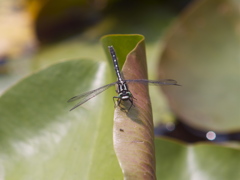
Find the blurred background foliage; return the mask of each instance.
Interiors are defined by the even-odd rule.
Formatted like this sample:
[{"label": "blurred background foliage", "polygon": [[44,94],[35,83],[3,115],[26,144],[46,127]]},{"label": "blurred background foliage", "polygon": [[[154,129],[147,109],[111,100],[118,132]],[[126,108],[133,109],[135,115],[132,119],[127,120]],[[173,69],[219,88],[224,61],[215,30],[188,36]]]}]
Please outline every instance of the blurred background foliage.
[{"label": "blurred background foliage", "polygon": [[[201,141],[220,143],[220,145],[203,144],[187,145],[181,142],[162,139],[156,139],[157,170],[158,177],[177,179],[239,179],[238,168],[239,164],[240,94],[240,52],[240,2],[235,0],[150,0],[146,1],[104,0],[0,0],[0,94],[18,94],[14,89],[7,91],[11,86],[28,76],[53,64],[57,65],[38,74],[18,85],[23,98],[31,98],[32,87],[37,93],[42,92],[47,100],[49,95],[46,89],[52,86],[52,81],[45,76],[54,73],[59,77],[54,88],[47,105],[38,96],[39,105],[32,102],[35,111],[30,111],[25,101],[21,102],[26,111],[15,113],[23,116],[22,122],[17,119],[2,122],[1,127],[2,137],[1,141],[4,145],[13,136],[13,141],[18,143],[18,138],[22,136],[28,140],[28,135],[25,128],[29,125],[41,131],[42,123],[56,122],[51,120],[52,111],[47,110],[48,114],[38,117],[38,122],[34,123],[34,118],[27,121],[25,112],[29,112],[33,118],[41,105],[44,110],[50,104],[56,108],[62,109],[65,105],[61,104],[67,97],[72,95],[65,88],[64,95],[59,91],[59,87],[63,89],[70,84],[74,92],[79,88],[74,89],[76,80],[68,80],[72,75],[80,79],[89,74],[84,83],[95,77],[95,71],[105,71],[91,61],[73,61],[68,64],[66,62],[72,59],[91,59],[99,61],[107,60],[99,41],[102,36],[108,34],[141,34],[145,36],[149,75],[149,79],[173,78],[183,87],[164,87],[161,91],[157,88],[150,88],[156,136],[166,136],[190,143]],[[26,173],[15,164],[20,162],[24,164],[28,159],[18,161],[20,156],[12,156],[4,162],[14,170],[9,176],[17,173],[27,175],[30,169],[42,167],[42,160],[49,168],[48,173],[55,177],[60,173],[62,167],[53,172],[51,168],[55,167],[55,163],[61,166],[62,162],[59,155],[63,158],[69,157],[68,144],[75,137],[80,138],[76,142],[86,143],[83,147],[77,143],[73,143],[75,148],[81,152],[84,146],[84,153],[72,153],[71,158],[83,161],[80,174],[94,175],[95,168],[98,172],[100,166],[106,170],[104,164],[106,152],[111,151],[108,160],[114,163],[114,171],[108,172],[110,177],[117,173],[121,174],[117,161],[113,156],[111,137],[107,140],[108,144],[101,145],[100,141],[95,144],[99,153],[93,153],[88,156],[91,143],[83,140],[86,132],[90,138],[93,133],[99,133],[101,141],[106,137],[105,130],[110,137],[112,124],[108,122],[108,127],[104,124],[100,124],[101,128],[93,122],[84,122],[83,131],[79,132],[78,125],[72,132],[70,122],[55,116],[65,123],[69,123],[68,127],[73,136],[69,133],[63,144],[61,151],[52,151],[54,161],[44,161],[45,154],[45,146],[40,145],[43,150],[40,158],[32,159],[34,163],[38,162],[39,166],[34,167],[26,163]],[[16,145],[17,152],[29,155],[27,149],[22,148],[19,152],[19,147],[33,147],[35,142],[30,140],[24,144]],[[58,72],[63,66],[66,71],[83,66],[87,65],[84,71],[68,73],[68,76],[64,76],[64,72]],[[89,163],[89,159],[96,159],[97,164],[90,166],[91,173],[84,173],[85,162]],[[55,127],[54,131],[63,133],[66,126],[59,128],[50,124],[49,129]],[[7,95],[2,100],[3,104],[10,99],[12,103],[16,103],[19,99],[12,99]],[[10,107],[14,110],[10,103],[9,108],[4,106],[6,117],[13,117],[11,111],[6,112]],[[75,162],[68,158],[69,167],[75,172]],[[79,123],[74,113],[65,116]],[[54,138],[52,138],[47,146],[56,148]],[[48,87],[36,81],[42,79],[48,83]],[[38,139],[35,129],[31,129],[32,136]],[[61,99],[54,103],[55,96],[61,96]],[[28,93],[24,95],[25,87],[29,87]],[[5,158],[5,151],[9,153],[7,148],[1,152]],[[94,128],[92,133],[86,127]],[[58,62],[65,62],[66,66],[62,65]],[[81,117],[88,117],[87,112]],[[111,112],[107,118],[112,119]],[[47,135],[52,135],[46,129]],[[68,174],[75,175],[70,170]],[[49,139],[44,136],[41,140]],[[63,78],[66,85],[61,82]],[[40,140],[35,141],[41,145]],[[80,122],[79,127],[83,127]]]},{"label": "blurred background foliage", "polygon": [[169,136],[189,142],[212,140],[217,142],[239,140],[240,116],[240,98],[239,94],[240,90],[239,39],[239,11],[240,5],[238,1],[216,0],[211,1],[203,0],[194,1],[188,0],[151,0],[147,1],[107,0],[68,0],[0,0],[0,92],[2,93],[21,78],[49,65],[61,61],[78,58],[91,58],[97,60],[102,60],[106,59],[99,42],[100,37],[107,34],[141,34],[145,36],[148,62],[149,75],[150,79],[163,78],[174,78],[183,86],[179,88],[168,88],[162,89],[167,98],[155,90],[150,90],[154,97],[159,95],[159,100],[153,100],[153,109],[156,128],[156,134]]}]

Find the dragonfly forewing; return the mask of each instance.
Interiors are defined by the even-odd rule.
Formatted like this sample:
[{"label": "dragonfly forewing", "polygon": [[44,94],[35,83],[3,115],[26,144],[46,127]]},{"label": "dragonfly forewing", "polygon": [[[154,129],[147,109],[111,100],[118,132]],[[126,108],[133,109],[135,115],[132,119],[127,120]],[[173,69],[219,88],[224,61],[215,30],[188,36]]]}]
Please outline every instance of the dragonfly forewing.
[{"label": "dragonfly forewing", "polygon": [[180,86],[180,85],[176,83],[178,82],[172,79],[155,80],[141,79],[134,79],[132,80],[124,80],[128,83],[137,83],[144,84],[148,85],[146,84],[159,86],[162,85],[175,85]]},{"label": "dragonfly forewing", "polygon": [[115,85],[116,84],[118,83],[116,82],[112,83],[111,83],[101,87],[93,90],[91,91],[86,92],[79,95],[73,97],[68,100],[67,102],[71,102],[76,100],[80,100],[81,101],[77,104],[71,109],[70,110],[70,111],[74,109],[83,104],[89,100],[94,97],[111,87]]}]

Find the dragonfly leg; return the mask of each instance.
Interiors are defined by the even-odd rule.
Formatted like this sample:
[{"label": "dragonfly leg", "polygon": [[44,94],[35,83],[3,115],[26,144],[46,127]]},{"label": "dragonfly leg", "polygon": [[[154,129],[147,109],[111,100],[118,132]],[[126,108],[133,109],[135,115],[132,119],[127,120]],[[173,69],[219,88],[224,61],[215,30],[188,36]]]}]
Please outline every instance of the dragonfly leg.
[{"label": "dragonfly leg", "polygon": [[125,109],[120,106],[121,102],[121,98],[120,97],[117,101],[118,102],[117,105],[121,108],[119,109],[123,109],[121,110]]},{"label": "dragonfly leg", "polygon": [[[116,109],[116,106],[118,106],[122,109],[123,109],[125,108],[121,108],[120,105],[122,101],[122,99],[120,97],[116,96],[113,97],[114,106]],[[131,104],[129,108],[128,107],[128,111],[133,107],[131,106],[135,106],[133,102],[133,99],[137,99],[132,96],[130,96],[128,100],[129,100]],[[114,100],[117,99],[116,101]],[[117,104],[116,103],[117,100]]]},{"label": "dragonfly leg", "polygon": [[114,108],[116,108],[116,102],[115,100],[116,98],[118,103],[117,104],[118,107],[120,103],[119,102],[119,97],[118,96],[114,96],[113,99],[114,104]]},{"label": "dragonfly leg", "polygon": [[129,98],[129,100],[131,104],[128,110],[129,112],[133,105],[135,108],[135,106],[133,102],[133,99],[137,99],[132,96],[133,97]]}]

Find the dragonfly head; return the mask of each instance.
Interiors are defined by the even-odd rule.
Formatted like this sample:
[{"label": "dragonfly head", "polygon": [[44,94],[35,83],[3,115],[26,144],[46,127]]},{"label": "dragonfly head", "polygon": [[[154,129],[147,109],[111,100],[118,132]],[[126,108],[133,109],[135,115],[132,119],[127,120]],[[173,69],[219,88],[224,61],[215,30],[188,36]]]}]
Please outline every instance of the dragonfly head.
[{"label": "dragonfly head", "polygon": [[124,91],[120,92],[118,96],[121,100],[126,101],[124,100],[129,100],[132,96],[131,92],[129,91]]}]

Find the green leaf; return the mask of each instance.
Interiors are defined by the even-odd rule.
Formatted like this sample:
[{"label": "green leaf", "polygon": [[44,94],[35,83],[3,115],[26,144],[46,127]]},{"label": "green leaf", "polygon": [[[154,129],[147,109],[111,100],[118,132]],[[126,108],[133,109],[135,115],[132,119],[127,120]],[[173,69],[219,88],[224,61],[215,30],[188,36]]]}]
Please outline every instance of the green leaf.
[{"label": "green leaf", "polygon": [[157,170],[157,179],[171,180],[175,179],[180,180],[196,180],[200,179],[209,180],[224,180],[229,179],[234,180],[238,180],[240,175],[239,169],[240,163],[240,150],[238,149],[226,147],[220,145],[216,145],[204,143],[200,143],[195,145],[187,145],[180,142],[176,142],[172,140],[160,138],[156,138],[155,141],[156,152]]},{"label": "green leaf", "polygon": [[239,62],[240,56],[239,51],[240,47],[239,34],[238,30],[240,17],[238,6],[240,5],[239,1],[214,0],[212,1],[204,0],[202,1],[197,1],[181,16],[168,33],[166,40],[166,46],[163,53],[160,66],[160,72],[166,77],[175,79],[183,86],[180,88],[173,88],[163,87],[164,90],[168,97],[172,108],[183,121],[196,129],[207,130],[212,130],[224,133],[240,131],[240,113],[239,109],[240,105],[240,75]]},{"label": "green leaf", "polygon": [[[115,110],[114,121],[114,130],[113,134],[114,138],[114,148],[123,172],[125,179],[137,179],[139,180],[156,179],[155,174],[155,165],[154,142],[152,112],[148,89],[148,87],[142,84],[135,84],[133,85],[129,84],[128,86],[134,97],[133,101],[134,105],[130,110],[131,102],[127,101],[122,101],[122,106],[124,107],[117,106]],[[104,43],[108,45],[114,45],[118,57],[127,58],[123,66],[122,71],[125,79],[147,79],[147,69],[145,49],[144,38],[138,35],[136,37],[132,36],[122,36],[117,35],[113,36],[108,36],[103,39]],[[129,52],[123,51],[126,48],[120,48],[127,44]]]},{"label": "green leaf", "polygon": [[123,65],[129,52],[133,50],[139,42],[144,40],[144,38],[142,35],[126,34],[116,34],[112,35],[107,35],[102,37],[101,40],[102,43],[106,54],[107,54],[108,59],[111,63],[112,65],[112,60],[109,53],[108,46],[112,45],[115,49],[116,52],[117,50],[117,55],[120,68],[122,68]]},{"label": "green leaf", "polygon": [[84,179],[122,179],[122,174],[120,169],[113,149],[112,138],[112,124],[113,108],[111,92],[100,95],[73,111],[69,112],[69,110],[74,104],[67,104],[67,101],[70,97],[105,84],[111,79],[105,63],[101,63],[88,60],[75,60],[57,64],[30,76],[20,82],[6,92],[0,99],[0,136],[0,149],[1,177],[7,180],[22,180],[31,179],[38,180],[69,179],[73,180]]}]

